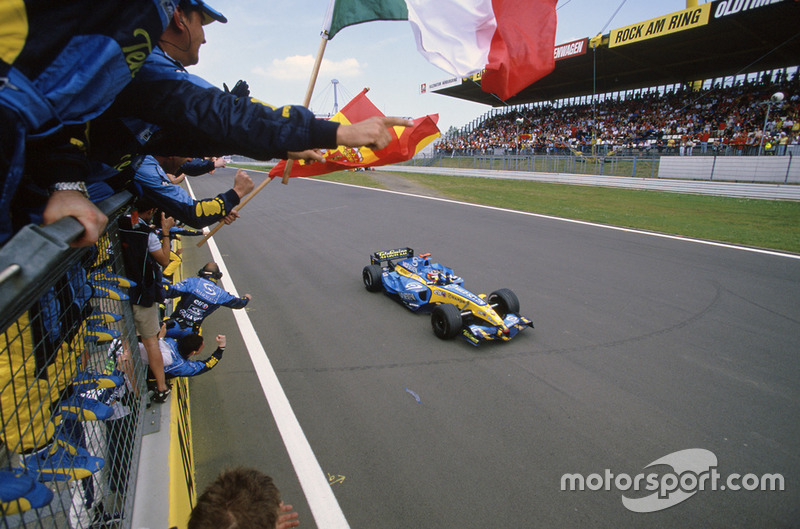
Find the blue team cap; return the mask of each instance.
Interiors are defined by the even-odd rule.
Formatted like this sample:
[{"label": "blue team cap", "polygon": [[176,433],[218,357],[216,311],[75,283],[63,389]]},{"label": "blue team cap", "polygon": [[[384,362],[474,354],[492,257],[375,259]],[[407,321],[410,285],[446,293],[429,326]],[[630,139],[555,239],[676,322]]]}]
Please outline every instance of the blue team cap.
[{"label": "blue team cap", "polygon": [[219,12],[214,9],[202,0],[181,0],[180,4],[199,8],[203,14],[203,25],[206,25],[217,20],[222,23],[227,23],[227,18]]}]

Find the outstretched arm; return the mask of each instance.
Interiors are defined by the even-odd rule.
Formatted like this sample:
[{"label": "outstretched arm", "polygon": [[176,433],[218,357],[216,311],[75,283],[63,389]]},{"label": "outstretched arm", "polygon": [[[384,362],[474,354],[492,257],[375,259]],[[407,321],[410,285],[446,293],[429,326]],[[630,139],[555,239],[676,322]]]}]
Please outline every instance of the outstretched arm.
[{"label": "outstretched arm", "polygon": [[171,366],[166,369],[167,373],[172,376],[196,376],[208,372],[218,364],[222,357],[225,349],[226,339],[224,335],[218,335],[216,338],[218,347],[210,357],[202,361],[187,361],[174,368]]},{"label": "outstretched arm", "polygon": [[389,127],[400,126],[404,126],[408,127],[413,126],[413,121],[407,119],[395,117],[374,116],[365,120],[349,125],[340,125],[337,131],[337,144],[352,147],[358,147],[365,146],[373,150],[379,150],[385,148],[390,142],[392,137],[389,131]]},{"label": "outstretched arm", "polygon": [[203,362],[204,368],[196,374],[201,374],[209,371],[218,364],[222,357],[226,346],[226,335],[217,335],[216,340],[218,344],[217,348],[212,355]]},{"label": "outstretched arm", "polygon": [[237,309],[244,308],[252,298],[251,294],[246,294],[240,298],[232,295],[228,293],[230,297],[220,305],[233,309]]}]

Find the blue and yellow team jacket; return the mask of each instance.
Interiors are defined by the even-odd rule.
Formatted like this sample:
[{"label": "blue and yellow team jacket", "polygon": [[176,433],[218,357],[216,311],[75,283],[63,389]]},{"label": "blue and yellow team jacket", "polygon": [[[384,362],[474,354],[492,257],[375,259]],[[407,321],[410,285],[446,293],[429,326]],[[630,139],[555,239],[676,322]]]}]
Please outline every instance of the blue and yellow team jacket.
[{"label": "blue and yellow team jacket", "polygon": [[168,378],[183,376],[184,377],[200,375],[210,370],[217,365],[223,356],[224,350],[218,347],[211,356],[204,360],[189,360],[185,359],[178,353],[176,340],[165,338],[159,341],[163,359],[165,375]]},{"label": "blue and yellow team jacket", "polygon": [[194,228],[199,229],[212,224],[224,218],[241,200],[233,188],[212,198],[195,201],[184,188],[171,182],[156,160],[151,156],[146,156],[136,173],[134,179],[136,186],[141,190],[141,194],[146,197],[165,213]]},{"label": "blue and yellow team jacket", "polygon": [[170,318],[183,327],[190,327],[199,328],[203,320],[220,306],[224,306],[234,309],[244,308],[250,300],[245,297],[241,298],[234,296],[218,286],[212,281],[198,277],[189,277],[177,284],[170,286],[166,293],[167,298],[182,297]]},{"label": "blue and yellow team jacket", "polygon": [[66,124],[82,124],[99,115],[110,106],[116,96],[138,73],[169,22],[177,0],[105,0],[101,2],[86,0],[59,1],[55,0],[3,0],[0,4],[0,80],[0,104],[15,108],[29,133],[42,133]]},{"label": "blue and yellow team jacket", "polygon": [[137,162],[137,155],[150,154],[196,157],[239,154],[258,159],[286,158],[289,151],[300,151],[312,148],[333,148],[337,145],[336,138],[338,123],[317,119],[311,111],[301,106],[287,106],[276,108],[251,97],[238,97],[212,85],[203,79],[186,71],[182,64],[168,56],[159,46],[148,57],[136,79],[123,90],[106,113],[92,123],[90,131],[93,157],[119,170]]},{"label": "blue and yellow team jacket", "polygon": [[[84,124],[107,110],[119,92],[138,74],[171,18],[177,0],[69,0],[1,0],[0,5],[0,244],[4,243],[16,229],[30,221],[28,211],[16,213],[16,219],[11,219],[15,196],[41,195],[30,207],[43,207],[49,186],[56,182],[86,180],[90,171],[85,160],[83,134],[76,138],[71,128],[81,130]],[[34,188],[17,193],[26,171],[26,156],[39,165],[27,172]],[[44,142],[32,148],[30,143]]]}]

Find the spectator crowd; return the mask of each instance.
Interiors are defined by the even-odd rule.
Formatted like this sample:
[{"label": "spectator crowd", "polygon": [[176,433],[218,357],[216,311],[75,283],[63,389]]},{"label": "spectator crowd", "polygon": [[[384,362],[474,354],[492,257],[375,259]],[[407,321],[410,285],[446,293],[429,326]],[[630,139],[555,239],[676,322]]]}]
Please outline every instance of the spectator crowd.
[{"label": "spectator crowd", "polygon": [[[522,108],[516,107],[507,112],[489,117],[472,130],[455,137],[444,138],[435,145],[436,154],[445,155],[519,154],[568,154],[576,152],[590,153],[594,142],[598,154],[607,154],[612,151],[627,154],[669,154],[682,155],[711,154],[754,155],[758,153],[784,155],[789,145],[797,145],[800,139],[800,83],[797,71],[790,77],[783,72],[775,81],[766,74],[757,81],[741,81],[730,87],[715,86],[696,91],[687,86],[663,93],[657,91],[641,92],[625,98],[606,98],[583,104],[545,104]],[[784,96],[783,101],[771,101],[772,95],[780,91]]]}]

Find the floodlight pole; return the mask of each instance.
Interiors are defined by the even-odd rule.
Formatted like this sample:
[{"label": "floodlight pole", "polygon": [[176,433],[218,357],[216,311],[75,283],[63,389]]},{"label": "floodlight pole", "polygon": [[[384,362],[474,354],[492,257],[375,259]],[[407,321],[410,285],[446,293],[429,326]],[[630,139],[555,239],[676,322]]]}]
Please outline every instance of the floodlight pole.
[{"label": "floodlight pole", "polygon": [[592,159],[596,161],[597,151],[597,124],[596,101],[597,96],[596,79],[596,49],[602,42],[602,30],[598,35],[591,39],[590,39],[589,43],[593,51],[593,81],[592,104],[592,115],[593,121],[591,147],[591,153]]},{"label": "floodlight pole", "polygon": [[331,82],[333,86],[334,98],[334,103],[333,114],[331,115],[335,115],[338,111],[338,100],[337,87],[339,83],[340,82],[336,79],[332,79]]}]

